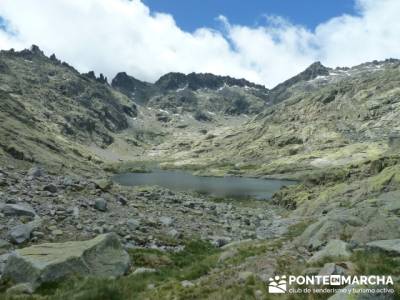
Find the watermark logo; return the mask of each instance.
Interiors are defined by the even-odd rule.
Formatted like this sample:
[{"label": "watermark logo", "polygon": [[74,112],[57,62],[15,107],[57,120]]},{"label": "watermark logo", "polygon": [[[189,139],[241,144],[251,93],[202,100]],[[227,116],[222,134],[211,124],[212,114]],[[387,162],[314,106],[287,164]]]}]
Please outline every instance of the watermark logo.
[{"label": "watermark logo", "polygon": [[282,276],[275,276],[274,278],[270,278],[269,280],[269,284],[268,289],[269,293],[276,294],[286,293],[287,289],[287,285],[286,276],[284,275]]},{"label": "watermark logo", "polygon": [[[391,276],[372,275],[368,276],[363,275],[359,276],[327,275],[299,276],[287,275],[270,277],[268,285],[268,292],[272,294],[282,294],[287,293],[291,294],[302,293],[336,293],[338,292],[346,294],[369,293],[373,293],[394,294],[394,290],[391,286],[394,284]],[[367,288],[362,288],[363,286],[367,286]]]}]

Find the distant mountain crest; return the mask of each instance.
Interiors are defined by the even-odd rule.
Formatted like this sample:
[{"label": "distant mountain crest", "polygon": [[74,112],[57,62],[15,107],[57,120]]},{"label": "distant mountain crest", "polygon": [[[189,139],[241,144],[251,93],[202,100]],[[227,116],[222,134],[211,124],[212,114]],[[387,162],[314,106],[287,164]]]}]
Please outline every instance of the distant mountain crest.
[{"label": "distant mountain crest", "polygon": [[113,87],[117,87],[121,90],[125,90],[127,92],[133,92],[136,90],[144,88],[150,87],[152,84],[142,81],[139,80],[131,76],[130,76],[125,72],[119,72],[113,79],[111,84]]},{"label": "distant mountain crest", "polygon": [[270,101],[276,103],[281,101],[288,97],[288,89],[296,84],[300,82],[307,81],[317,78],[319,76],[327,76],[331,70],[330,68],[323,66],[319,61],[312,64],[302,72],[278,85],[271,90],[269,96]]},{"label": "distant mountain crest", "polygon": [[307,80],[311,80],[317,77],[318,76],[328,76],[331,69],[321,64],[321,62],[317,61],[312,64],[302,72],[296,76],[298,78],[296,79]]},{"label": "distant mountain crest", "polygon": [[302,81],[306,81],[314,79],[319,76],[328,76],[331,69],[322,65],[320,62],[314,62],[302,72],[295,76],[291,78],[276,86],[273,90],[281,90],[282,88],[286,89],[286,88],[295,84]]},{"label": "distant mountain crest", "polygon": [[129,75],[125,72],[119,72],[114,78],[111,83],[111,86],[131,98],[135,98],[135,100],[141,103],[146,101],[150,93],[152,93],[153,88],[153,84],[142,81],[135,78]]},{"label": "distant mountain crest", "polygon": [[154,84],[141,81],[121,71],[112,81],[112,87],[118,90],[130,98],[137,103],[147,105],[174,112],[184,111],[189,112],[207,111],[224,113],[229,114],[242,114],[246,113],[253,114],[259,111],[267,104],[265,100],[268,93],[268,89],[261,85],[256,84],[243,79],[237,79],[227,76],[220,76],[207,73],[194,73],[186,74],[175,72],[168,73],[159,78]]},{"label": "distant mountain crest", "polygon": [[156,81],[155,85],[164,90],[171,90],[186,87],[190,89],[195,90],[206,88],[211,89],[217,89],[226,86],[251,87],[261,89],[267,89],[263,86],[248,81],[244,79],[239,79],[233,78],[229,76],[220,76],[209,73],[191,73],[186,75],[182,73],[171,72],[162,76]]}]

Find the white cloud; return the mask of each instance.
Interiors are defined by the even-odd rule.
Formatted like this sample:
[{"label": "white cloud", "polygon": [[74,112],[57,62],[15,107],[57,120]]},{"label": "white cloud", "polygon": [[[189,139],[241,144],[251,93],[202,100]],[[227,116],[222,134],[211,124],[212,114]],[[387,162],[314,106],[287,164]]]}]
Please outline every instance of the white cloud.
[{"label": "white cloud", "polygon": [[186,32],[179,28],[171,15],[151,12],[140,0],[0,0],[0,15],[9,22],[8,32],[0,31],[0,49],[14,48],[20,49],[37,43],[47,54],[54,53],[83,72],[90,70],[104,73],[111,79],[118,71],[125,71],[142,80],[154,81],[160,76],[170,71],[191,72],[209,72],[237,77],[243,77],[270,87],[301,71],[315,60],[319,60],[330,66],[358,64],[369,60],[400,56],[400,22],[397,17],[400,12],[400,0],[357,0],[359,12],[357,16],[339,16],[319,25],[314,31],[290,23],[279,17],[268,17],[264,26],[250,27],[231,24],[223,16],[219,18],[225,25],[225,30],[219,31],[205,28],[201,28],[192,33]]},{"label": "white cloud", "polygon": [[383,59],[393,57],[400,58],[400,21],[399,17],[400,9],[400,1],[396,0],[357,0],[360,16],[343,16],[332,19],[328,22],[317,27],[315,34],[317,40],[320,48],[320,55],[323,61],[330,65],[352,65],[376,59]]}]

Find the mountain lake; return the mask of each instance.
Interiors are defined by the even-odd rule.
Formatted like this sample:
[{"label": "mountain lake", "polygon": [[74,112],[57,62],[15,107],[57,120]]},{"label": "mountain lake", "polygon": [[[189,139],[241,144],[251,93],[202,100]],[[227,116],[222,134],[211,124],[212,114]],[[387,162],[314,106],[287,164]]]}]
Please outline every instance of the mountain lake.
[{"label": "mountain lake", "polygon": [[277,179],[265,179],[229,176],[223,177],[212,177],[196,176],[184,171],[154,170],[152,172],[146,173],[128,173],[115,175],[112,180],[120,185],[129,186],[158,186],[167,188],[173,191],[186,191],[197,192],[203,194],[207,194],[218,197],[245,198],[254,198],[260,200],[270,199],[274,193],[284,186],[294,185],[298,181]]}]

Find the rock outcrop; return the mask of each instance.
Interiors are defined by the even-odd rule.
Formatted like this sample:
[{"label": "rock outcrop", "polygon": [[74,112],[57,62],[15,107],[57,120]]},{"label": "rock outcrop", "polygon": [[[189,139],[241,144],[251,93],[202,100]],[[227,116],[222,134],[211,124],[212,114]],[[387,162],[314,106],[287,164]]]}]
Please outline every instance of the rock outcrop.
[{"label": "rock outcrop", "polygon": [[36,214],[32,207],[26,204],[6,204],[2,206],[0,204],[0,210],[4,215],[9,216],[22,216],[35,217]]},{"label": "rock outcrop", "polygon": [[124,275],[127,271],[130,265],[130,258],[123,248],[115,234],[103,234],[91,240],[83,241],[77,241],[62,243],[50,243],[37,245],[17,250],[8,258],[7,263],[5,267],[3,276],[15,283],[28,283],[35,287],[35,288],[46,282],[55,282],[71,275],[107,277],[116,277]]},{"label": "rock outcrop", "polygon": [[314,254],[309,260],[308,262],[311,263],[315,263],[322,260],[326,258],[344,258],[346,259],[350,257],[351,253],[349,250],[348,244],[346,242],[339,240],[330,240],[326,246],[322,249]]},{"label": "rock outcrop", "polygon": [[366,245],[368,249],[382,251],[391,255],[398,256],[400,256],[400,239],[395,239],[393,240],[379,240],[367,243],[367,245]]}]

